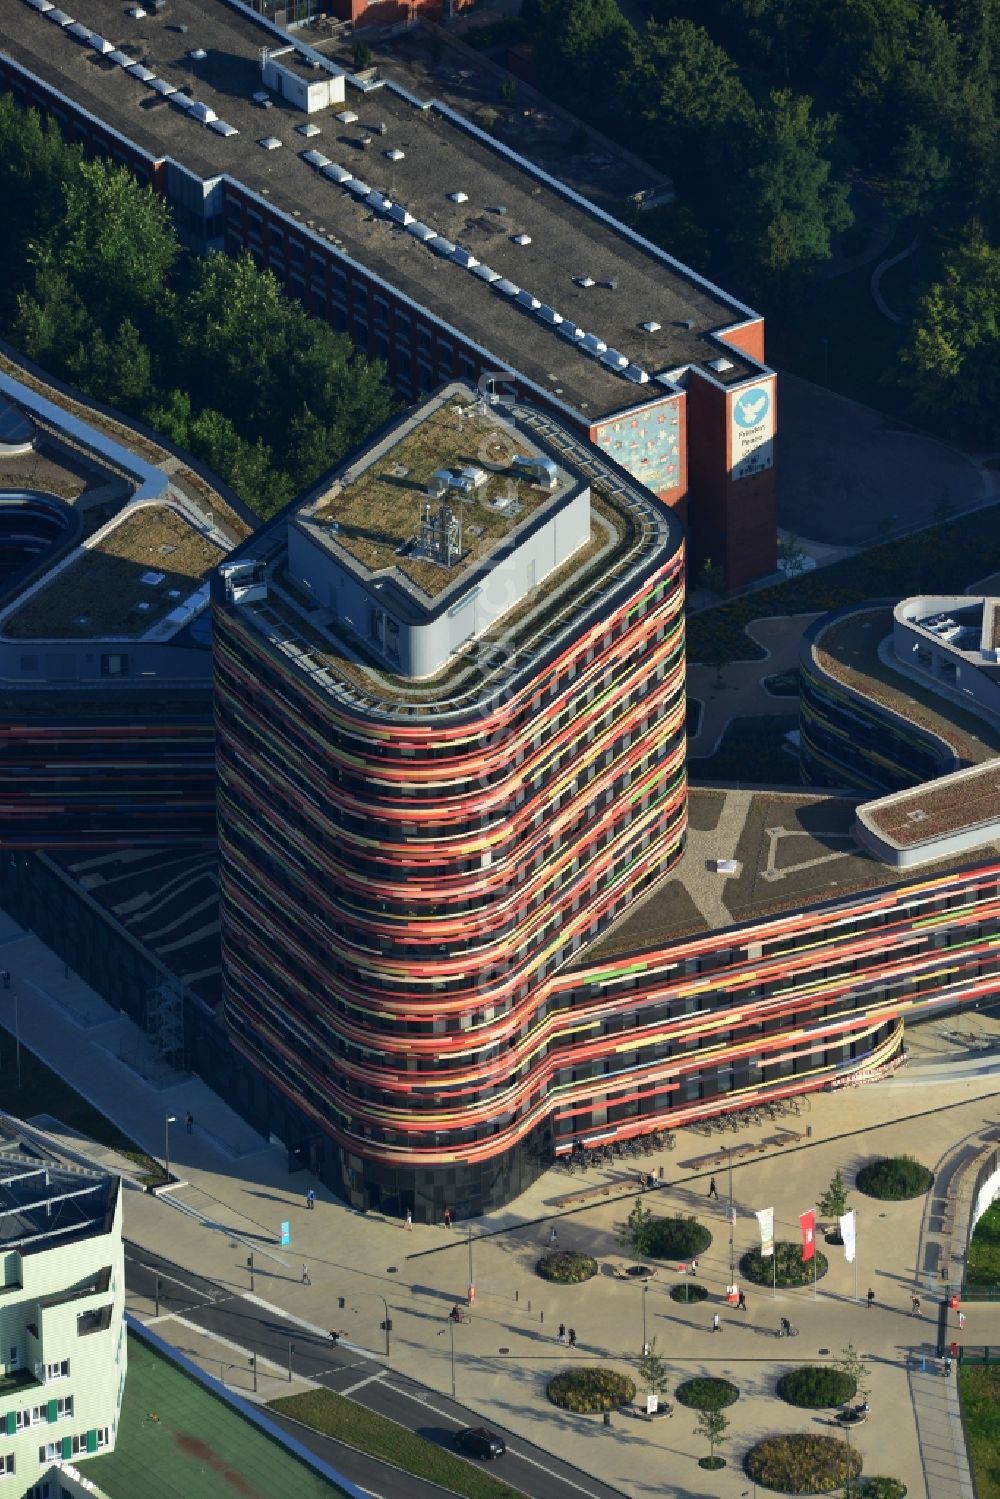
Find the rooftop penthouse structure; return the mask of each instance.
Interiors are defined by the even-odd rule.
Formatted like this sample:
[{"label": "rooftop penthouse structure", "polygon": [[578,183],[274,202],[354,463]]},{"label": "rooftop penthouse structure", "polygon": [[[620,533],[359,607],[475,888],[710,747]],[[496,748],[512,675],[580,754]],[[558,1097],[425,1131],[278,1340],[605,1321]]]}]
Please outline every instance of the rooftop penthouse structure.
[{"label": "rooftop penthouse structure", "polygon": [[[249,252],[309,307],[386,364],[401,395],[411,400],[452,377],[473,380],[491,372],[606,453],[687,520],[696,563],[709,556],[734,586],[775,569],[774,444],[776,399],[774,375],[764,362],[762,318],[446,106],[416,98],[389,78],[354,78],[233,0],[171,0],[170,12],[132,17],[113,0],[81,0],[71,16],[45,0],[12,0],[0,55],[0,85],[56,117],[68,135],[125,164],[169,198],[182,231],[195,246]],[[318,109],[294,96],[290,79],[330,97]]]}]

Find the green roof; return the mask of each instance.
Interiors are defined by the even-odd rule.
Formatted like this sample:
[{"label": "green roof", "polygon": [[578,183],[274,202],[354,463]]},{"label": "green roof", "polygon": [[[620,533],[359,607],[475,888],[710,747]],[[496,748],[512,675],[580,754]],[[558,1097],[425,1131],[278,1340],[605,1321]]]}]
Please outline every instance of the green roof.
[{"label": "green roof", "polygon": [[284,1494],[299,1499],[333,1499],[350,1491],[324,1479],[177,1366],[130,1333],[128,1341],[128,1370],[116,1451],[81,1462],[81,1472],[113,1499],[217,1499],[228,1494],[264,1499]]}]

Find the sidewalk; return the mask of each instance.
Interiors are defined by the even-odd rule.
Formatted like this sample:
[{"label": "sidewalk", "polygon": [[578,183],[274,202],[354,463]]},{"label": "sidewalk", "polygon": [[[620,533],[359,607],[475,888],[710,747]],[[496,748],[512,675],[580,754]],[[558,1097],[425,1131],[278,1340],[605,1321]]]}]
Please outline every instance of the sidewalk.
[{"label": "sidewalk", "polygon": [[[723,1305],[724,1288],[731,1281],[726,1171],[714,1167],[723,1201],[708,1201],[706,1154],[776,1135],[774,1124],[709,1138],[680,1130],[676,1152],[641,1160],[644,1170],[665,1169],[664,1185],[645,1199],[656,1215],[696,1215],[714,1234],[697,1275],[711,1295],[702,1305],[671,1301],[677,1268],[661,1264],[647,1292],[613,1278],[624,1259],[616,1235],[632,1201],[621,1189],[622,1164],[571,1177],[554,1167],[512,1206],[471,1225],[427,1227],[349,1211],[304,1173],[289,1176],[284,1148],[262,1142],[195,1078],[165,1088],[138,1053],[123,1060],[105,1041],[112,1013],[32,937],[0,924],[0,963],[13,973],[22,1040],[148,1150],[161,1155],[165,1112],[196,1114],[194,1134],[171,1128],[171,1158],[186,1183],[158,1197],[131,1190],[126,1195],[127,1237],[241,1293],[249,1292],[248,1254],[254,1253],[255,1296],[312,1325],[342,1328],[353,1344],[379,1351],[386,1305],[392,1322],[390,1367],[442,1391],[451,1387],[448,1309],[475,1283],[471,1321],[453,1329],[458,1395],[472,1407],[640,1499],[662,1494],[665,1471],[678,1494],[736,1499],[747,1487],[738,1464],[749,1443],[768,1431],[827,1431],[828,1415],[785,1406],[773,1397],[776,1376],[796,1364],[835,1357],[850,1339],[872,1366],[872,1417],[856,1435],[867,1472],[898,1476],[914,1497],[965,1499],[958,1459],[961,1437],[944,1379],[919,1373],[919,1358],[933,1359],[939,1340],[939,1297],[923,1256],[926,1200],[887,1205],[850,1194],[859,1215],[857,1281],[841,1250],[820,1244],[831,1264],[817,1290],[779,1291],[748,1286],[745,1317]],[[792,1125],[799,1138],[733,1163],[734,1259],[758,1242],[754,1209],[774,1204],[778,1238],[798,1240],[798,1215],[813,1203],[839,1166],[848,1181],[870,1155],[911,1151],[933,1168],[995,1123],[995,1060],[950,1049],[939,1026],[911,1034],[911,1063],[895,1083],[817,1096]],[[742,1391],[723,1450],[730,1465],[717,1475],[703,1472],[693,1414],[682,1409],[658,1426],[614,1416],[611,1425],[556,1410],[543,1397],[546,1380],[567,1363],[606,1360],[632,1372],[644,1338],[654,1338],[676,1381],[697,1373],[725,1374]],[[595,1255],[600,1274],[582,1286],[544,1284],[533,1271],[555,1222],[561,1245]],[[1000,1342],[1000,1307],[975,1306],[975,1342]],[[560,1199],[617,1182],[613,1195],[566,1208]],[[801,1330],[793,1344],[777,1343],[774,1330],[784,1314]],[[555,1338],[560,1321],[576,1328],[579,1346],[573,1355]],[[924,1316],[909,1317],[912,1287],[920,1287]],[[291,1224],[291,1246],[277,1242],[283,1219]],[[316,1211],[305,1211],[304,1191],[316,1186]],[[12,1009],[2,996],[0,1022],[12,1026]],[[869,1284],[877,1294],[873,1311],[862,1302]],[[722,1314],[721,1335],[710,1332],[713,1311]]]}]

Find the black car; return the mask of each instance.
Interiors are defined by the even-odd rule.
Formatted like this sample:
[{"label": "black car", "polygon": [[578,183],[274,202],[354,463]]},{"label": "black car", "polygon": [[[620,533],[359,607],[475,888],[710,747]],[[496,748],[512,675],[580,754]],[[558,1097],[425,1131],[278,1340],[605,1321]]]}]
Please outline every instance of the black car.
[{"label": "black car", "polygon": [[455,1438],[456,1446],[467,1456],[484,1459],[490,1459],[502,1456],[506,1450],[505,1440],[496,1433],[484,1427],[466,1429],[458,1433]]}]

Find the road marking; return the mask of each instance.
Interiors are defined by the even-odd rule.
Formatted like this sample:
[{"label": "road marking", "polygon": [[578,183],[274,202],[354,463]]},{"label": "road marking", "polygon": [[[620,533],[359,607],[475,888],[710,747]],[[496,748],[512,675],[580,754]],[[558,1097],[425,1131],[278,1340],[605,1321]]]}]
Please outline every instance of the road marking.
[{"label": "road marking", "polygon": [[[254,1351],[226,1337],[202,1326],[180,1315],[176,1315],[174,1319],[178,1325],[184,1327],[192,1333],[206,1338],[244,1356],[249,1361]],[[257,1354],[256,1358],[258,1370],[266,1365],[287,1379],[287,1367],[279,1364],[262,1354]],[[313,1381],[302,1378],[302,1382],[313,1387]]]},{"label": "road marking", "polygon": [[125,1259],[145,1270],[153,1276],[179,1286],[191,1294],[196,1295],[211,1303],[215,1301],[214,1294],[194,1287],[167,1272],[158,1270],[131,1255],[126,1254]]},{"label": "road marking", "polygon": [[349,1397],[356,1391],[373,1382],[381,1380],[385,1371],[381,1370],[376,1373],[368,1376],[345,1389],[338,1392],[345,1397]]}]

